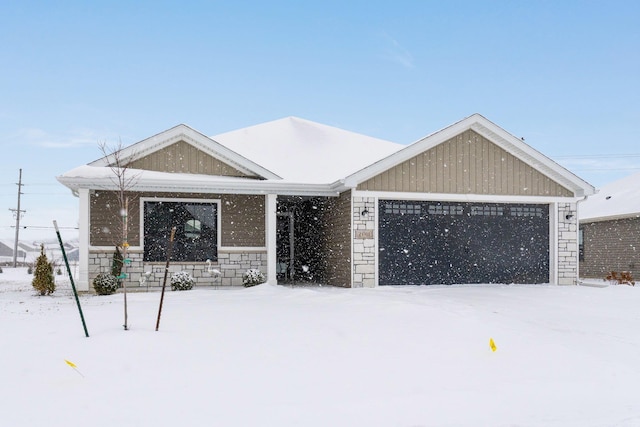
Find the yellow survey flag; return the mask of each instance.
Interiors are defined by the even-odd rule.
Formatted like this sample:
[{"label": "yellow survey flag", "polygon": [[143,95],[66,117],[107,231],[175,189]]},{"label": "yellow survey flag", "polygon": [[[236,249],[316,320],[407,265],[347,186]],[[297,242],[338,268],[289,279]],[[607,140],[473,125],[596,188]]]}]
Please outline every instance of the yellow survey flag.
[{"label": "yellow survey flag", "polygon": [[495,352],[497,349],[497,347],[493,339],[494,338],[490,338],[489,343],[490,349],[491,347],[492,352]]},{"label": "yellow survey flag", "polygon": [[66,364],[75,370],[80,376],[84,377],[84,376],[78,369],[76,365],[72,362],[66,359],[64,359]]}]

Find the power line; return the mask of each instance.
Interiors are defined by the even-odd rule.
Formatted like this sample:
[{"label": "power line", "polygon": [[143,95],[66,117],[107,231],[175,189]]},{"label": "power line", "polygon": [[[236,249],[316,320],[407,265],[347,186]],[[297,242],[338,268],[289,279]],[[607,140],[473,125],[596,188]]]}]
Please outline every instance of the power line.
[{"label": "power line", "polygon": [[572,167],[571,169],[573,170],[588,171],[606,171],[627,170],[636,170],[640,169],[640,167],[615,167],[595,168],[581,168],[577,167],[577,168]]},{"label": "power line", "polygon": [[[54,229],[54,227],[52,226],[26,226],[22,225],[24,226],[20,226],[20,229]],[[58,226],[59,229],[75,229],[75,230],[79,229],[78,227],[66,226]],[[16,226],[13,225],[9,226],[0,226],[0,228],[16,228],[14,227]]]},{"label": "power line", "polygon": [[640,154],[586,154],[582,155],[566,155],[550,156],[551,158],[560,159],[594,159],[592,158],[599,159],[623,158],[636,157],[640,157]]}]

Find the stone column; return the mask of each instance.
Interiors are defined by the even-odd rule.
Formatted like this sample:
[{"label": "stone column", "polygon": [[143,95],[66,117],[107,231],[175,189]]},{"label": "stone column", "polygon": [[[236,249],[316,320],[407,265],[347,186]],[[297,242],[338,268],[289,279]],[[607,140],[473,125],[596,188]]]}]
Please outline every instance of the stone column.
[{"label": "stone column", "polygon": [[353,231],[353,277],[352,281],[353,287],[376,287],[376,243],[375,239],[376,227],[376,199],[372,197],[354,197],[352,205]]},{"label": "stone column", "polygon": [[558,270],[558,285],[576,285],[578,281],[578,227],[577,208],[576,203],[558,203],[558,240],[557,244]]}]

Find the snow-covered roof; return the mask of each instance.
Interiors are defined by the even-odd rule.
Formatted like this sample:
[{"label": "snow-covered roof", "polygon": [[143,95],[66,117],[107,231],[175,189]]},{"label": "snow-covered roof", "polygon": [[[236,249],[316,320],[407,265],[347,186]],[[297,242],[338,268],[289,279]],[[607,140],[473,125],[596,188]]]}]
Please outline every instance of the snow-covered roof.
[{"label": "snow-covered roof", "polygon": [[[128,189],[132,191],[157,191],[225,193],[256,194],[336,195],[402,162],[447,140],[468,129],[472,129],[572,191],[576,197],[593,194],[595,190],[592,186],[480,115],[475,114],[407,146],[294,117],[289,117],[209,137],[185,125],[179,125],[125,148],[118,153],[123,164],[134,161],[179,141],[184,141],[239,170],[247,173],[248,177],[236,177],[175,173],[128,169],[129,179],[134,178]],[[114,159],[110,156],[73,169],[58,177],[59,181],[75,192],[82,188],[114,190],[118,189],[111,168]]]},{"label": "snow-covered roof", "polygon": [[288,117],[213,136],[212,139],[219,142],[245,157],[250,158],[285,179],[294,182],[324,184],[333,183],[405,147],[404,145],[375,138],[295,117]]},{"label": "snow-covered roof", "polygon": [[579,213],[580,221],[597,221],[636,217],[640,216],[640,173],[637,173],[608,184],[602,187],[597,194],[591,196],[579,205]]},{"label": "snow-covered roof", "polygon": [[[127,187],[129,191],[152,192],[165,191],[169,189],[174,192],[192,192],[195,188],[199,193],[220,194],[262,194],[275,193],[285,195],[334,196],[345,190],[339,182],[334,184],[314,184],[302,183],[285,180],[261,180],[248,178],[200,174],[160,172],[136,169],[127,169],[127,175],[130,182]],[[57,177],[58,181],[75,192],[82,188],[108,190],[119,190],[118,184],[114,177],[112,170],[106,166],[98,166],[84,165],[73,169]]]}]

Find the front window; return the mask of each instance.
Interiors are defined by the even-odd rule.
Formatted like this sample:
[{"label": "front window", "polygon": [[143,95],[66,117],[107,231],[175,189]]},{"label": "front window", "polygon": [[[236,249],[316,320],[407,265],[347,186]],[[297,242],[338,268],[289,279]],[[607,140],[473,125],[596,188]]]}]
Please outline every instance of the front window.
[{"label": "front window", "polygon": [[166,252],[172,227],[176,227],[171,260],[179,262],[203,262],[207,260],[217,261],[218,233],[218,203],[214,201],[206,202],[184,201],[154,201],[144,201],[144,262],[166,261]]}]

